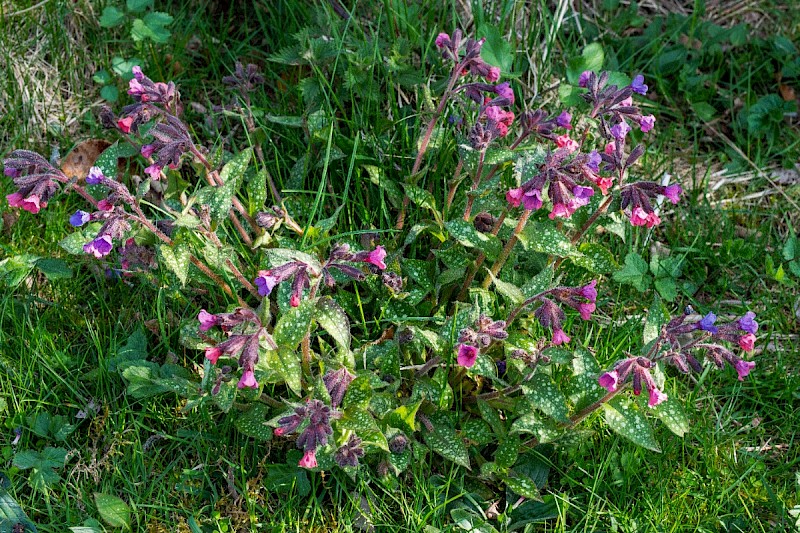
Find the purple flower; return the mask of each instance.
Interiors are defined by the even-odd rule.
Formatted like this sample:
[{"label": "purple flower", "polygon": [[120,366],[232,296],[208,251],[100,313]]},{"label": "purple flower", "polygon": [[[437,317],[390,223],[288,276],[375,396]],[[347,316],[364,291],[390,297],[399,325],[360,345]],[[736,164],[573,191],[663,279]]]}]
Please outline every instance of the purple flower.
[{"label": "purple flower", "polygon": [[718,331],[718,328],[714,324],[717,318],[717,317],[713,312],[709,312],[708,314],[699,321],[697,327],[701,330],[709,332],[715,335]]},{"label": "purple flower", "polygon": [[563,111],[556,119],[556,124],[560,127],[564,128],[568,130],[572,129],[571,121],[572,119],[572,115],[566,111]]},{"label": "purple flower", "polygon": [[105,177],[101,169],[96,166],[92,166],[86,178],[86,183],[91,185],[100,184]]},{"label": "purple flower", "polygon": [[588,86],[589,79],[592,73],[593,72],[588,70],[582,72],[579,77],[578,83],[579,87],[580,87],[584,88]]},{"label": "purple flower", "polygon": [[268,296],[278,282],[277,278],[273,276],[269,275],[265,272],[260,272],[258,277],[255,278],[254,283],[258,290],[259,295],[264,296]]},{"label": "purple flower", "polygon": [[553,329],[553,336],[552,340],[553,344],[557,346],[563,344],[569,343],[571,339],[562,329]]},{"label": "purple flower", "polygon": [[220,323],[220,319],[216,315],[209,313],[203,308],[198,315],[198,320],[200,324],[199,329],[201,332],[205,332],[212,328]]},{"label": "purple flower", "polygon": [[582,319],[587,321],[591,319],[591,315],[596,309],[596,304],[592,302],[582,303],[578,304],[578,310]]},{"label": "purple flower", "polygon": [[142,70],[140,66],[135,66],[132,68],[132,72],[136,80],[140,81],[144,79],[144,75]]},{"label": "purple flower", "polygon": [[76,227],[80,227],[89,221],[91,217],[90,213],[84,211],[78,210],[69,218],[69,222],[72,226]]},{"label": "purple flower", "polygon": [[755,367],[755,363],[742,360],[738,360],[734,365],[734,367],[738,374],[738,380],[743,381],[745,376],[749,375],[750,371]]},{"label": "purple flower", "polygon": [[146,157],[147,158],[151,157],[156,150],[157,146],[154,144],[146,144],[141,147],[140,151],[142,156]]},{"label": "purple flower", "polygon": [[640,74],[635,76],[630,86],[633,91],[639,94],[644,95],[647,93],[648,87],[644,82],[644,77]]},{"label": "purple flower", "polygon": [[679,202],[679,198],[682,193],[682,186],[675,184],[668,186],[664,188],[664,196],[668,198],[673,204],[677,204]]},{"label": "purple flower", "polygon": [[592,302],[596,302],[597,293],[596,288],[597,280],[592,280],[590,283],[584,286],[579,289],[579,294],[588,300]]},{"label": "purple flower", "polygon": [[602,158],[599,153],[594,149],[589,155],[586,165],[589,169],[596,173],[598,173],[600,169],[599,168],[600,163],[602,162]]},{"label": "purple flower", "polygon": [[112,249],[112,238],[108,235],[103,235],[91,241],[83,246],[84,253],[94,255],[95,258],[100,258],[109,254]]},{"label": "purple flower", "polygon": [[323,376],[323,382],[330,396],[332,408],[338,407],[342,402],[349,384],[354,380],[356,376],[350,373],[346,368],[343,367],[335,371],[330,371]]},{"label": "purple flower", "polygon": [[573,194],[575,198],[573,207],[575,208],[589,204],[589,199],[593,196],[594,192],[593,188],[576,185],[572,190]]},{"label": "purple flower", "polygon": [[619,382],[619,376],[617,370],[612,370],[614,371],[604,373],[598,378],[598,382],[600,386],[606,388],[609,392],[613,392],[617,390]]},{"label": "purple flower", "polygon": [[653,114],[646,116],[642,116],[639,120],[639,125],[642,132],[646,133],[652,130],[656,120]]},{"label": "purple flower", "polygon": [[543,204],[542,195],[542,191],[538,189],[531,189],[525,193],[522,199],[522,203],[525,209],[530,210],[538,210]]},{"label": "purple flower", "polygon": [[513,103],[515,98],[514,94],[513,89],[510,88],[510,82],[504,82],[499,84],[494,87],[494,91],[499,97],[508,99]]},{"label": "purple flower", "polygon": [[501,71],[499,67],[490,67],[488,73],[485,77],[488,82],[493,83],[499,80],[500,75]]},{"label": "purple flower", "polygon": [[611,128],[611,132],[615,139],[620,140],[624,140],[627,134],[631,129],[627,123],[623,118],[619,123],[615,125]]},{"label": "purple flower", "polygon": [[465,344],[459,345],[457,359],[458,364],[464,367],[469,368],[475,364],[479,351],[476,347]]},{"label": "purple flower", "polygon": [[743,317],[739,319],[738,324],[742,330],[751,334],[755,334],[758,329],[758,323],[754,319],[756,315],[753,311],[748,311]]},{"label": "purple flower", "polygon": [[446,45],[450,43],[450,36],[446,33],[439,33],[436,38],[435,40],[435,44],[438,48],[442,48],[446,46]]}]

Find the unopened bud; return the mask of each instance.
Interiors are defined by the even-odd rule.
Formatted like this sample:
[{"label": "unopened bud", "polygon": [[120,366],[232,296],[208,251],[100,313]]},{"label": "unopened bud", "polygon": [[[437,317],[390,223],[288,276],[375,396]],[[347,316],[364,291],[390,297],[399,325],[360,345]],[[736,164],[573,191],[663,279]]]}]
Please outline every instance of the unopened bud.
[{"label": "unopened bud", "polygon": [[408,438],[402,434],[397,434],[389,443],[389,448],[392,453],[398,454],[402,454],[405,450],[409,442]]}]

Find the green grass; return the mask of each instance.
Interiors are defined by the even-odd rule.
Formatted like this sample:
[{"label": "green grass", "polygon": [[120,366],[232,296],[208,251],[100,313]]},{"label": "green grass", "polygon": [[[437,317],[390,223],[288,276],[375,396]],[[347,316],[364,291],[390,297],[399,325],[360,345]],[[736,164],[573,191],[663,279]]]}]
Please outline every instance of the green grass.
[{"label": "green grass", "polygon": [[[132,506],[133,531],[355,531],[363,513],[378,531],[456,530],[450,510],[458,503],[485,510],[502,495],[486,494],[459,470],[431,469],[432,455],[422,450],[409,472],[392,482],[365,468],[354,481],[339,471],[280,481],[275,465],[284,464],[289,447],[276,441],[264,443],[239,433],[229,418],[209,408],[186,410],[178,396],[167,394],[139,401],[127,394],[112,359],[136,328],[145,327],[149,359],[194,368],[201,355],[178,344],[180,320],[193,317],[201,305],[225,305],[220,295],[181,297],[169,275],[158,273],[149,281],[107,279],[91,260],[66,256],[75,274],[54,283],[35,273],[15,288],[3,286],[0,299],[0,453],[0,483],[45,533],[100,520],[93,493],[115,494]],[[577,34],[571,12],[562,20],[543,3],[471,4],[472,19],[455,3],[422,9],[396,0],[358,4],[350,21],[340,20],[329,7],[291,2],[166,4],[160,7],[175,16],[173,40],[165,46],[136,49],[124,32],[99,29],[95,21],[102,7],[80,1],[73,16],[80,33],[59,30],[69,4],[53,1],[0,23],[5,114],[0,113],[0,153],[17,147],[68,150],[78,138],[102,135],[89,104],[99,97],[91,75],[115,56],[144,58],[154,79],[176,79],[185,103],[196,102],[208,108],[228,100],[220,81],[238,57],[262,65],[267,82],[253,102],[269,170],[287,196],[287,206],[302,225],[319,223],[341,205],[337,234],[375,230],[391,243],[395,212],[391,198],[352,165],[373,164],[400,182],[411,167],[419,130],[425,122],[425,83],[435,97],[443,87],[444,67],[419,58],[420,50],[430,51],[434,34],[466,22],[498,24],[511,39],[517,85],[526,87],[525,107],[558,106],[553,84],[593,35],[601,35],[609,56],[619,58],[619,70],[647,69],[659,55],[645,50],[625,54],[631,43],[611,32]],[[653,71],[659,131],[644,160],[645,173],[670,172],[691,189],[692,202],[680,204],[648,239],[687,257],[674,310],[691,303],[698,311],[734,315],[748,308],[757,312],[761,326],[756,370],[741,384],[731,369],[707,371],[695,380],[670,377],[667,393],[685,398],[693,429],[683,440],[657,425],[661,455],[637,447],[606,429],[596,414],[588,419],[574,446],[535,448],[549,467],[545,506],[523,505],[515,514],[550,517],[527,526],[527,531],[793,531],[789,510],[800,504],[800,457],[798,453],[800,358],[796,349],[798,280],[788,273],[782,282],[773,275],[790,232],[800,224],[780,195],[715,205],[720,198],[739,198],[770,186],[760,177],[708,193],[709,168],[749,166],[685,106],[692,93],[674,91],[668,76]],[[702,67],[727,82],[714,105],[723,118],[711,124],[729,135],[759,169],[783,163],[797,152],[796,131],[788,128],[785,145],[765,145],[730,118],[737,95],[750,104],[774,88],[759,71],[756,44]],[[575,342],[589,343],[602,363],[611,363],[640,330],[626,323],[653,298],[608,278],[599,311],[611,326],[575,325]],[[58,200],[38,215],[5,216],[0,242],[3,253],[55,254],[53,244],[70,233],[65,219],[81,204]],[[76,88],[74,103],[46,106],[39,121],[25,97],[42,102],[57,85],[37,84],[43,73],[26,71],[29,97],[20,92],[9,60],[20,45],[14,34],[38,39],[55,76]],[[32,472],[11,466],[16,452],[62,447],[70,454],[57,482],[35,489]],[[431,155],[419,183],[443,203],[455,162],[456,144],[449,130],[440,149]],[[31,431],[33,416],[62,414],[76,428],[63,440]],[[645,233],[628,231],[626,243],[608,234],[596,236],[620,257],[641,247]],[[297,44],[316,58],[314,64],[288,65],[268,58]],[[185,116],[201,139],[216,136],[196,110],[186,104]],[[330,135],[313,125],[314,110],[336,119]],[[240,134],[220,142],[229,150],[243,149],[246,142]],[[287,126],[274,117],[303,116],[303,127]],[[381,332],[378,323],[359,324],[373,338]],[[92,402],[98,409],[83,420],[74,417]],[[608,28],[602,19],[583,20],[583,27]],[[236,125],[236,118],[223,117],[223,132]],[[424,258],[429,251],[421,245],[408,251]],[[13,447],[14,429],[22,427],[22,439]],[[408,227],[425,216],[412,211]],[[782,191],[798,200],[796,185]],[[787,29],[796,40],[798,18]]]}]

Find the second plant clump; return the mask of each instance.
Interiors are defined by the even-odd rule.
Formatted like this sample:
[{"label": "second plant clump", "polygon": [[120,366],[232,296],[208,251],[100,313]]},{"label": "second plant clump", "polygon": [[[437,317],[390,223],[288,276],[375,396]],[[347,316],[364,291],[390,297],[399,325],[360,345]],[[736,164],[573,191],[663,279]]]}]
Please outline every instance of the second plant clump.
[{"label": "second plant clump", "polygon": [[[662,222],[658,209],[664,200],[677,204],[683,192],[678,184],[664,185],[638,177],[636,163],[646,152],[632,131],[653,136],[656,119],[636,102],[649,91],[642,76],[585,71],[577,84],[584,104],[573,110],[515,112],[516,94],[499,69],[481,59],[482,42],[456,32],[435,37],[435,45],[450,70],[446,87],[420,136],[416,158],[405,183],[396,228],[403,229],[413,203],[415,225],[394,241],[377,244],[377,235],[365,232],[360,242],[310,234],[290,216],[269,173],[261,146],[228,155],[198,145],[180,115],[180,95],[174,83],[154,82],[135,66],[128,93],[135,101],[118,115],[105,108],[100,119],[120,137],[82,181],[70,179],[38,153],[14,150],[3,164],[17,191],[7,195],[8,204],[37,214],[60,192],[76,192],[92,207],[73,213],[68,222],[80,230],[60,243],[65,249],[105,261],[111,276],[147,275],[159,263],[167,267],[181,284],[221,291],[229,307],[216,309],[198,301],[198,319],[183,326],[183,343],[206,354],[202,374],[148,379],[188,398],[192,409],[213,401],[224,413],[274,428],[274,435],[251,429],[258,438],[292,439],[301,452],[300,468],[353,470],[367,463],[381,475],[401,473],[426,446],[447,460],[471,469],[477,463],[482,484],[504,483],[516,495],[539,499],[539,487],[527,472],[531,448],[566,438],[578,422],[600,409],[611,428],[647,448],[658,450],[647,416],[648,407],[680,436],[689,428],[681,401],[666,392],[666,366],[684,374],[702,371],[704,359],[721,368],[731,365],[742,381],[755,366],[733,350],[753,351],[758,327],[753,311],[718,326],[713,312],[699,318],[690,307],[671,318],[658,300],[647,312],[643,344],[632,343],[618,361],[604,370],[591,351],[574,341],[577,320],[590,321],[597,311],[600,278],[615,261],[611,252],[586,238],[595,224],[626,218],[631,225],[652,228]],[[443,209],[438,209],[431,193],[417,185],[431,141],[446,131],[454,133],[459,155]],[[265,81],[254,65],[239,65],[225,81],[240,97],[233,109],[253,128],[249,94]],[[117,158],[138,157],[144,179],[135,191],[117,177]],[[174,178],[180,166],[191,167],[207,184],[199,188]],[[144,199],[158,181],[159,205]],[[366,334],[356,340],[351,337],[352,318]],[[121,369],[128,382],[144,379]],[[290,398],[281,410],[274,398]],[[265,207],[269,191],[276,205]]]}]

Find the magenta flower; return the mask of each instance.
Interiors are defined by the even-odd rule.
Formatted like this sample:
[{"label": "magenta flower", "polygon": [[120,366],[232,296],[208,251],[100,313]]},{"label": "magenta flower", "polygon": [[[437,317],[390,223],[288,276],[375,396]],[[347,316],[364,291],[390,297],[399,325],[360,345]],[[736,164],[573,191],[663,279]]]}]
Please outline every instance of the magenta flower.
[{"label": "magenta flower", "polygon": [[514,207],[518,207],[522,200],[525,193],[522,188],[515,188],[507,191],[506,195],[506,199],[508,203]]},{"label": "magenta flower", "polygon": [[212,328],[220,323],[220,319],[216,315],[209,313],[203,308],[198,315],[198,320],[200,324],[199,329],[201,332],[205,332]]},{"label": "magenta flower", "polygon": [[758,323],[754,319],[756,315],[753,311],[748,311],[738,322],[739,327],[743,330],[751,334],[755,334],[758,329]]},{"label": "magenta flower", "polygon": [[639,120],[639,125],[642,132],[646,133],[652,130],[654,126],[656,118],[652,114],[647,116],[642,116]]},{"label": "magenta flower", "polygon": [[600,386],[606,388],[609,392],[613,392],[617,390],[619,382],[619,376],[617,370],[612,370],[614,371],[604,373],[598,378],[598,382]]},{"label": "magenta flower", "polygon": [[668,396],[664,393],[654,386],[655,387],[649,388],[649,397],[648,406],[652,408],[667,400]]},{"label": "magenta flower", "polygon": [[701,319],[697,324],[698,329],[709,332],[715,335],[718,331],[718,328],[714,324],[717,318],[717,317],[713,312],[709,312],[706,316]]},{"label": "magenta flower", "polygon": [[498,81],[501,73],[500,67],[490,67],[488,73],[485,78],[488,82],[493,83]]},{"label": "magenta flower", "polygon": [[682,193],[682,186],[675,184],[665,187],[664,192],[664,196],[670,200],[673,204],[677,204],[679,202],[679,198]]},{"label": "magenta flower", "polygon": [[591,319],[591,314],[596,310],[596,304],[592,302],[584,303],[578,304],[578,310],[582,319],[587,321]]},{"label": "magenta flower", "polygon": [[475,364],[479,351],[476,347],[470,345],[464,344],[460,344],[458,350],[457,361],[459,365],[467,368],[471,368]]},{"label": "magenta flower", "polygon": [[135,66],[133,67],[132,68],[132,72],[136,80],[140,81],[144,79],[144,75],[142,70],[140,66]]},{"label": "magenta flower", "polygon": [[588,300],[592,302],[596,302],[597,293],[596,288],[597,280],[592,280],[590,283],[584,286],[579,289],[579,294]]},{"label": "magenta flower", "polygon": [[616,150],[616,145],[614,141],[607,143],[604,149],[605,154],[609,155],[613,154]]},{"label": "magenta flower", "polygon": [[515,98],[514,92],[511,88],[509,82],[504,82],[499,84],[494,87],[494,91],[499,97],[504,98],[508,100],[512,103],[514,102]]},{"label": "magenta flower", "polygon": [[42,207],[46,207],[46,202],[41,202],[39,197],[35,194],[30,194],[27,198],[23,198],[23,195],[18,192],[6,196],[9,206],[14,207],[19,207],[33,214],[37,214]]},{"label": "magenta flower", "polygon": [[94,185],[102,183],[102,182],[105,177],[101,169],[96,166],[92,166],[85,180],[87,184]]},{"label": "magenta flower", "polygon": [[143,170],[154,180],[156,181],[160,179],[161,167],[155,163],[147,167]]},{"label": "magenta flower", "polygon": [[254,389],[258,387],[258,384],[255,378],[253,370],[247,369],[243,372],[242,376],[237,384],[238,389],[249,388]]},{"label": "magenta flower", "polygon": [[140,151],[142,156],[146,157],[147,158],[151,157],[156,150],[157,146],[154,144],[147,144],[142,146]]},{"label": "magenta flower", "polygon": [[205,358],[209,360],[212,364],[216,364],[219,358],[223,354],[223,350],[217,346],[212,346],[205,349]]},{"label": "magenta flower", "polygon": [[133,123],[134,119],[133,117],[122,118],[117,120],[117,126],[122,132],[127,134],[131,131],[131,127]]},{"label": "magenta flower", "polygon": [[382,270],[386,269],[386,265],[383,261],[387,254],[385,250],[382,246],[377,246],[367,257],[366,262],[372,264]]},{"label": "magenta flower", "polygon": [[140,82],[140,80],[135,77],[129,81],[129,88],[127,92],[129,95],[136,96],[140,97],[146,93],[146,89]]},{"label": "magenta flower", "polygon": [[435,41],[435,45],[439,48],[444,48],[450,41],[450,36],[446,33],[439,33],[436,38]]},{"label": "magenta flower", "polygon": [[756,337],[753,333],[748,333],[738,339],[738,345],[744,350],[749,352],[753,350]]},{"label": "magenta flower", "polygon": [[542,191],[538,189],[531,189],[525,193],[522,199],[522,203],[525,209],[530,210],[538,210],[543,204],[542,195]]},{"label": "magenta flower", "polygon": [[611,132],[614,138],[620,141],[624,140],[631,128],[624,119],[618,123],[611,128]]},{"label": "magenta flower", "polygon": [[318,465],[316,457],[316,450],[312,449],[305,452],[301,459],[299,461],[297,465],[303,468],[316,468]]},{"label": "magenta flower", "polygon": [[570,209],[570,208],[567,204],[559,203],[554,204],[552,209],[548,216],[552,221],[557,217],[565,218],[569,218],[573,214],[574,210]]},{"label": "magenta flower", "polygon": [[640,74],[635,76],[630,86],[633,91],[639,94],[644,95],[647,93],[648,87],[644,82],[644,77]]},{"label": "magenta flower", "polygon": [[631,211],[630,220],[631,224],[635,226],[646,226],[650,228],[662,222],[655,212],[648,213],[641,207],[637,206]]},{"label": "magenta flower", "polygon": [[259,276],[255,278],[254,283],[256,285],[259,295],[264,296],[268,296],[276,285],[278,284],[278,279],[275,277],[268,274],[266,270],[259,272]]},{"label": "magenta flower", "polygon": [[572,115],[566,111],[563,111],[556,119],[556,124],[560,127],[564,128],[568,130],[572,129],[571,121],[572,119]]},{"label": "magenta flower", "polygon": [[755,367],[755,363],[742,360],[738,360],[735,364],[734,367],[738,374],[738,380],[743,382],[744,377],[748,376],[751,370]]},{"label": "magenta flower", "polygon": [[553,344],[557,346],[563,344],[569,343],[571,339],[562,329],[553,329],[553,336],[552,340]]},{"label": "magenta flower", "polygon": [[91,241],[83,246],[84,253],[94,255],[95,258],[101,258],[109,254],[112,249],[112,239],[110,235],[103,235]]},{"label": "magenta flower", "polygon": [[588,71],[588,70],[582,72],[579,77],[578,83],[579,87],[586,88],[588,85],[589,79],[592,73],[592,71]]},{"label": "magenta flower", "polygon": [[97,206],[98,210],[103,211],[110,211],[114,209],[114,207],[113,203],[106,198],[99,200]]},{"label": "magenta flower", "polygon": [[73,227],[79,227],[91,220],[91,214],[82,210],[78,210],[70,217],[69,222]]},{"label": "magenta flower", "polygon": [[565,148],[569,153],[573,153],[578,150],[579,144],[574,140],[567,134],[565,134],[560,136],[556,137],[556,143],[559,148]]}]

